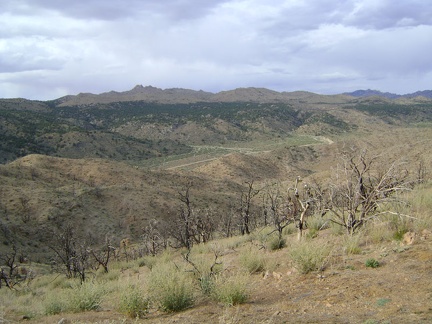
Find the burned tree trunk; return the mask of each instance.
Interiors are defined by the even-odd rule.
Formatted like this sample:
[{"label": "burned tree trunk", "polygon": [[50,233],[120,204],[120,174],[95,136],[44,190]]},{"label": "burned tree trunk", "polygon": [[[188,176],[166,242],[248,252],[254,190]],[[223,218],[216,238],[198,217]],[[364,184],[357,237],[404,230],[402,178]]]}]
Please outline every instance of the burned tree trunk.
[{"label": "burned tree trunk", "polygon": [[252,201],[255,196],[259,194],[260,190],[257,190],[253,188],[254,181],[246,182],[247,186],[246,190],[241,192],[240,207],[240,214],[241,218],[240,231],[242,235],[246,234],[250,234],[251,228],[250,229],[251,215],[251,211]]}]

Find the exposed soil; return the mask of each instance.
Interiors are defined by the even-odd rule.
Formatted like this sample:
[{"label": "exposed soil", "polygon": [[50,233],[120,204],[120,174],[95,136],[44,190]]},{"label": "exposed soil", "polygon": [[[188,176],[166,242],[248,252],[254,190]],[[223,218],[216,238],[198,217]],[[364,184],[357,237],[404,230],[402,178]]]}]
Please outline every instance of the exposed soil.
[{"label": "exposed soil", "polygon": [[[63,319],[65,323],[432,323],[432,242],[430,232],[429,234],[420,238],[412,245],[403,245],[396,241],[364,246],[362,254],[357,255],[335,254],[322,272],[315,272],[304,275],[297,272],[287,260],[288,248],[275,252],[270,252],[272,257],[281,261],[275,272],[256,274],[252,276],[250,299],[247,303],[232,307],[227,307],[208,300],[197,300],[193,308],[179,313],[169,314],[154,310],[144,319],[132,320],[112,310],[105,309],[98,312],[90,312],[75,314],[63,314],[39,319],[35,322],[56,323]],[[376,268],[366,267],[365,260],[372,258],[380,261],[380,266]],[[229,258],[236,257],[234,252]]]}]

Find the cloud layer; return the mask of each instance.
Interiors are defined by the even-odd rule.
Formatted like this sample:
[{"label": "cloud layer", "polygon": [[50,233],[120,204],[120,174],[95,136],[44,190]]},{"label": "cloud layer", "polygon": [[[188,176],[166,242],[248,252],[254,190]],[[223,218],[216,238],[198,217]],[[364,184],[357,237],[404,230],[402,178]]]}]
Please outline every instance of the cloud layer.
[{"label": "cloud layer", "polygon": [[338,93],[365,88],[371,88],[403,94],[432,88],[432,7],[428,0],[397,1],[383,0],[168,0],[161,1],[144,0],[3,0],[0,15],[2,26],[0,33],[0,98],[21,97],[44,100],[81,92],[125,91],[137,84],[151,85],[162,88],[180,87],[215,92],[241,87],[264,87],[279,91],[307,90],[319,93]]}]

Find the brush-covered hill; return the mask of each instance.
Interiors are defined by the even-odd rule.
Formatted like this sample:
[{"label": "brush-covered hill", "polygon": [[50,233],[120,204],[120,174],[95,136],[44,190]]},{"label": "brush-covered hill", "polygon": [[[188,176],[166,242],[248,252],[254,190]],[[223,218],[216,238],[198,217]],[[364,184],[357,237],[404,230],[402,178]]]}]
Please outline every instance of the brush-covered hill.
[{"label": "brush-covered hill", "polygon": [[178,213],[181,205],[179,194],[183,192],[188,184],[191,184],[191,200],[194,208],[218,208],[219,212],[227,212],[242,186],[234,181],[212,179],[196,173],[192,174],[179,171],[150,171],[133,167],[127,164],[103,159],[72,159],[53,157],[42,155],[29,155],[0,167],[0,191],[1,195],[0,206],[0,251],[7,249],[14,243],[24,252],[32,256],[32,260],[47,261],[46,257],[51,253],[49,246],[54,234],[66,224],[71,225],[83,240],[91,240],[95,243],[106,237],[113,237],[113,243],[117,243],[125,237],[138,242],[146,226],[151,222],[163,223],[167,231]]},{"label": "brush-covered hill", "polygon": [[68,96],[51,101],[34,101],[22,99],[0,99],[0,162],[4,163],[29,154],[43,154],[52,156],[72,158],[104,158],[138,164],[144,160],[189,153],[193,151],[192,145],[211,145],[275,139],[292,134],[321,135],[338,135],[352,132],[360,128],[376,129],[380,125],[406,125],[411,123],[428,122],[432,120],[432,101],[423,97],[390,99],[382,97],[355,97],[343,95],[324,96],[306,92],[281,93],[267,89],[253,88],[242,88],[213,94],[201,91],[182,89],[162,89],[138,86],[129,91],[104,93],[99,95],[85,94]]}]

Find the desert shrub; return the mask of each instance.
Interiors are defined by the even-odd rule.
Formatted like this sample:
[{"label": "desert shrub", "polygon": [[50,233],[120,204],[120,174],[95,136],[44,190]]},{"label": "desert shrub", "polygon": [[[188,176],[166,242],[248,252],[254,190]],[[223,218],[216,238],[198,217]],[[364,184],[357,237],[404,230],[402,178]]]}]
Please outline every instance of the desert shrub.
[{"label": "desert shrub", "polygon": [[410,205],[410,210],[406,213],[415,215],[412,225],[414,231],[419,232],[423,230],[432,228],[432,217],[430,211],[432,208],[432,182],[428,182],[416,188],[416,189],[409,193],[408,197],[408,201]]},{"label": "desert shrub", "polygon": [[282,234],[286,236],[296,233],[297,230],[294,223],[292,224],[290,224],[283,229]]},{"label": "desert shrub", "polygon": [[143,262],[145,266],[146,266],[151,270],[153,267],[157,262],[158,257],[149,255],[141,258],[138,265],[141,267]]},{"label": "desert shrub", "polygon": [[146,259],[145,259],[142,257],[136,260],[138,267],[142,267],[146,266]]},{"label": "desert shrub", "polygon": [[119,279],[120,277],[120,270],[110,270],[107,274],[101,267],[101,271],[98,271],[97,276],[98,280],[111,281],[115,281]]},{"label": "desert shrub", "polygon": [[78,285],[74,288],[69,290],[70,304],[70,309],[77,312],[82,311],[97,310],[100,306],[106,291],[103,286],[95,283],[89,282],[84,282],[82,285]]},{"label": "desert shrub", "polygon": [[385,221],[375,221],[367,225],[367,231],[369,239],[374,243],[379,243],[389,241],[391,241],[393,238],[394,231],[393,231],[389,222]]},{"label": "desert shrub", "polygon": [[238,273],[233,275],[223,274],[218,275],[215,279],[214,286],[212,294],[215,300],[229,306],[245,303],[248,298],[249,284],[251,279],[249,274]]},{"label": "desert shrub", "polygon": [[397,229],[396,229],[393,235],[393,238],[397,241],[402,241],[404,236],[404,234],[408,232],[408,230],[404,228],[399,228]]},{"label": "desert shrub", "polygon": [[212,275],[204,275],[199,278],[199,285],[201,290],[204,295],[211,295],[214,289],[214,276]]},{"label": "desert shrub", "polygon": [[400,216],[396,215],[390,215],[388,218],[389,226],[392,231],[392,238],[395,240],[400,241],[402,240],[405,233],[410,231],[412,228],[412,219],[406,217],[401,215]]},{"label": "desert shrub", "polygon": [[300,273],[304,274],[308,273],[312,271],[322,270],[325,266],[328,260],[331,250],[328,244],[325,244],[321,242],[311,240],[309,241],[299,242],[291,247],[290,252],[290,256],[294,266]]},{"label": "desert shrub", "polygon": [[186,259],[190,268],[191,266],[190,272],[194,273],[195,279],[197,279],[202,292],[206,295],[210,294],[214,285],[214,277],[222,270],[223,266],[221,261],[218,261],[218,252],[215,252],[215,256],[212,256],[201,254],[191,257],[189,254]]},{"label": "desert shrub", "polygon": [[119,304],[119,311],[123,313],[132,318],[141,318],[145,316],[148,312],[149,306],[149,298],[145,297],[143,291],[139,288],[133,285],[131,285],[122,293]]},{"label": "desert shrub", "polygon": [[55,277],[49,284],[50,288],[52,289],[59,288],[68,289],[72,288],[73,284],[74,284],[72,280],[70,280],[64,276],[62,275]]},{"label": "desert shrub", "polygon": [[281,249],[285,247],[286,245],[286,240],[282,238],[281,240],[278,236],[273,236],[268,242],[268,248],[273,251]]},{"label": "desert shrub", "polygon": [[380,264],[376,259],[372,258],[366,260],[365,265],[367,267],[376,268],[380,266]]},{"label": "desert shrub", "polygon": [[193,305],[194,298],[193,291],[194,290],[193,281],[189,274],[176,268],[172,263],[158,263],[153,267],[149,277],[149,289],[151,292],[151,299],[157,303],[162,310],[170,312],[180,311]]},{"label": "desert shrub", "polygon": [[212,248],[211,244],[207,243],[201,243],[199,244],[195,244],[192,248],[191,250],[193,254],[203,254],[208,253],[210,252]]},{"label": "desert shrub", "polygon": [[238,236],[234,236],[229,238],[222,239],[220,241],[219,240],[221,248],[228,249],[234,249],[239,247],[243,245],[248,242],[252,241],[254,239],[253,235],[242,235]]},{"label": "desert shrub", "polygon": [[263,254],[258,251],[253,251],[252,249],[248,249],[250,250],[243,251],[240,256],[239,260],[242,267],[250,273],[255,273],[260,272],[265,270],[266,266],[266,260]]},{"label": "desert shrub", "polygon": [[307,228],[310,230],[317,232],[324,229],[329,228],[328,221],[322,217],[314,216],[313,217],[309,217],[307,220]]},{"label": "desert shrub", "polygon": [[66,303],[65,299],[63,297],[58,294],[52,294],[48,296],[47,297],[44,302],[44,313],[47,315],[53,315],[61,313],[69,309],[69,307]]},{"label": "desert shrub", "polygon": [[334,235],[342,235],[346,233],[346,231],[344,227],[338,224],[331,222],[329,226],[330,228],[331,233]]},{"label": "desert shrub", "polygon": [[353,235],[345,236],[343,242],[343,248],[345,253],[348,254],[360,254],[362,250],[361,250],[360,246],[361,240],[362,238],[360,234],[357,234]]}]

